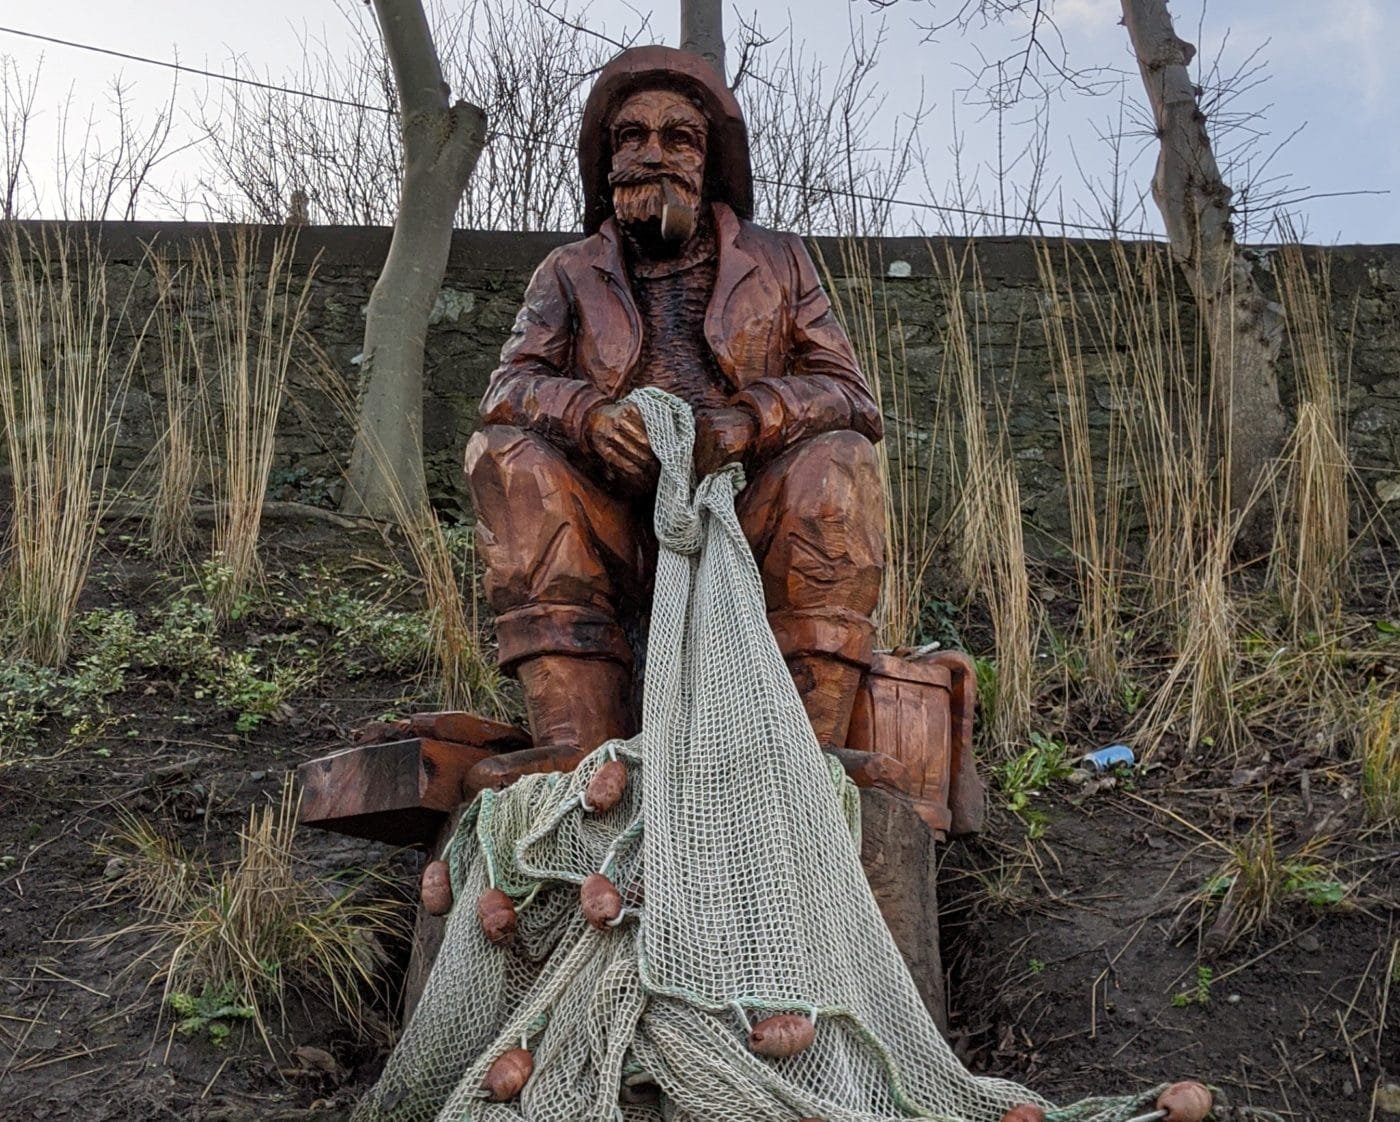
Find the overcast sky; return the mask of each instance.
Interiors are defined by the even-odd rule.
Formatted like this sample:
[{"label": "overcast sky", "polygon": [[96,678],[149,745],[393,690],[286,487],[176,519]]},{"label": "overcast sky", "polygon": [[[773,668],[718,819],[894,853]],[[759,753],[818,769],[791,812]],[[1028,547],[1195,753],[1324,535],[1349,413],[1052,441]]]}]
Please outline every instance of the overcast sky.
[{"label": "overcast sky", "polygon": [[[1296,197],[1346,192],[1383,192],[1301,200],[1294,205],[1310,242],[1400,242],[1400,131],[1395,118],[1400,102],[1400,77],[1387,49],[1400,31],[1400,4],[1393,0],[1216,0],[1203,13],[1201,0],[1175,0],[1171,7],[1180,34],[1230,71],[1257,50],[1267,82],[1242,96],[1233,108],[1258,111],[1255,126],[1271,134],[1260,142],[1251,176]],[[969,68],[1014,51],[1019,26],[945,30],[930,44],[916,25],[955,9],[962,0],[904,0],[880,14],[863,0],[810,0],[798,6],[775,0],[749,0],[740,7],[773,32],[789,23],[835,68],[854,20],[870,35],[883,19],[888,32],[878,73],[888,96],[884,112],[891,122],[923,98],[932,110],[921,128],[927,165],[900,190],[901,198],[943,204],[955,201],[950,186],[955,117],[961,129],[965,175],[976,174],[981,204],[995,210],[996,123],[968,100]],[[275,80],[297,67],[300,33],[338,43],[345,35],[344,18],[329,0],[244,0],[224,4],[159,0],[5,0],[0,25],[226,72],[233,60]],[[32,158],[51,164],[60,103],[71,89],[79,118],[96,104],[95,128],[104,128],[103,86],[120,72],[134,88],[138,113],[169,90],[170,72],[0,33],[0,50],[25,74],[44,59],[31,145]],[[1119,131],[1119,95],[1091,97],[1064,92],[1050,101],[1050,156],[1038,209],[1088,221],[1095,209],[1083,180],[1106,180],[1112,151],[1095,133]],[[1116,70],[1119,87],[1140,102],[1140,89],[1115,0],[1055,0],[1054,9],[1072,65]],[[1154,153],[1148,136],[1130,135],[1119,152],[1136,160],[1126,177],[1134,196],[1147,190]],[[583,19],[616,34],[639,21],[622,0],[595,0]],[[645,40],[676,43],[676,1],[654,10]],[[905,208],[900,217],[903,229],[935,231],[948,222],[933,211]],[[1008,129],[1003,135],[1003,160],[1027,145],[1026,133]],[[1278,142],[1297,131],[1261,174],[1256,167]],[[1142,223],[1160,229],[1149,204]],[[1008,126],[1029,115],[1020,109],[1008,115]],[[1016,171],[1008,195],[1016,203]]]}]

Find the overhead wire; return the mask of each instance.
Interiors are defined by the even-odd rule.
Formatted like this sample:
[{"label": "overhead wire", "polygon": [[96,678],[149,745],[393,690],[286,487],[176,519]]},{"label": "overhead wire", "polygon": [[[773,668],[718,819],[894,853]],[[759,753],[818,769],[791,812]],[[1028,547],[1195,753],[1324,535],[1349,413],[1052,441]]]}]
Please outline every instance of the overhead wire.
[{"label": "overhead wire", "polygon": [[[910,200],[836,187],[814,188],[755,174],[754,182],[767,186],[790,190],[810,190],[856,200],[967,217],[991,219],[1024,227],[1086,231],[1120,237],[1129,236],[1160,241],[1162,234],[1150,230],[1129,230],[1097,224],[1045,218],[1035,215],[1014,215],[918,200]],[[0,32],[30,39],[231,83],[365,111],[394,115],[395,107],[369,104],[334,96],[187,65],[176,61],[154,58],[1,25]],[[489,132],[488,140],[500,138],[570,150],[571,145],[541,137],[526,137],[503,131]]]}]

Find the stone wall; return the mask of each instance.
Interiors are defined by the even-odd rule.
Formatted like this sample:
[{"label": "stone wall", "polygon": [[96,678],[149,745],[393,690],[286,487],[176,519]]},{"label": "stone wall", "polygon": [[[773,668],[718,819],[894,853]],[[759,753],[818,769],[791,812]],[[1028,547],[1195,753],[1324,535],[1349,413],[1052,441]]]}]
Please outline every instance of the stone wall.
[{"label": "stone wall", "polygon": [[[880,320],[891,322],[902,341],[916,414],[934,414],[945,373],[949,299],[960,299],[974,324],[984,401],[1004,424],[1020,468],[1026,512],[1032,524],[1053,537],[1064,528],[1065,510],[1055,388],[1045,330],[1047,303],[1032,241],[1016,239],[941,240],[891,239],[867,244],[864,269],[845,260],[838,243],[822,238],[812,244],[840,298],[858,291],[865,268],[883,281],[875,299]],[[465,442],[477,423],[477,405],[532,270],[548,251],[571,235],[457,232],[427,343],[425,437],[430,487],[441,505],[467,507],[459,467]],[[1345,408],[1353,457],[1367,486],[1384,501],[1400,498],[1400,246],[1336,248],[1310,251],[1330,275],[1332,320],[1346,375]],[[366,304],[390,239],[386,229],[307,227],[299,233],[294,269],[313,274],[309,329],[345,390],[355,389]],[[299,368],[284,410],[273,496],[323,503],[334,499],[349,440],[348,426],[315,379]],[[153,243],[178,260],[209,228],[174,224],[115,224],[80,232],[100,245],[108,261],[110,291],[132,294],[132,325],[140,321],[156,290],[143,257]],[[149,462],[163,413],[155,367],[149,361],[134,375],[119,440],[117,471],[134,480]],[[1090,323],[1094,307],[1105,307],[1116,284],[1107,242],[1052,242],[1057,276],[1073,276],[1074,300]],[[1079,345],[1091,391],[1090,427],[1104,431],[1113,401],[1099,361],[1122,341],[1086,332]],[[1194,348],[1190,297],[1179,287],[1175,295],[1191,352]],[[1265,252],[1256,261],[1258,276],[1272,292],[1275,258]],[[947,261],[964,262],[965,283],[950,296]],[[261,231],[264,253],[278,231]]]}]

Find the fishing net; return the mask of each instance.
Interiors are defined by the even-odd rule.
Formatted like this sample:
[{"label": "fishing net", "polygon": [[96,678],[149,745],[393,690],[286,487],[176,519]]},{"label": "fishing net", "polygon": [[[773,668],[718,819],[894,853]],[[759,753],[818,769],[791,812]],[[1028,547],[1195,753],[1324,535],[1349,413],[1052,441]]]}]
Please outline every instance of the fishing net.
[{"label": "fishing net", "polygon": [[[820,750],[767,622],[759,576],[733,507],[743,474],[732,465],[693,485],[693,418],[689,406],[657,389],[633,393],[661,468],[654,518],[659,550],[640,735],[603,745],[570,774],[529,775],[501,792],[484,791],[465,814],[447,852],[456,904],[419,1005],[380,1081],[359,1107],[355,1122],[794,1122],[802,1118],[849,1122],[915,1117],[957,1122],[996,1122],[1014,1104],[1039,1103],[1052,1119],[1115,1122],[1150,1109],[1158,1089],[1130,1098],[1088,1100],[1057,1110],[1023,1086],[967,1073],[939,1034],[878,911],[859,862],[858,792]],[[788,1058],[765,1058],[749,1049],[750,1026],[775,1014],[798,1014],[816,1025],[812,1045]],[[533,1054],[533,1073],[517,1099],[489,1102],[481,1088],[489,1066],[505,1052],[523,1046]],[[509,894],[518,911],[518,935],[506,948],[487,942],[473,902],[492,886]],[[580,914],[580,884],[600,871],[618,888],[624,906],[618,923],[597,931]],[[625,765],[628,780],[620,802],[604,813],[589,810],[582,797],[595,771],[614,759]]]}]

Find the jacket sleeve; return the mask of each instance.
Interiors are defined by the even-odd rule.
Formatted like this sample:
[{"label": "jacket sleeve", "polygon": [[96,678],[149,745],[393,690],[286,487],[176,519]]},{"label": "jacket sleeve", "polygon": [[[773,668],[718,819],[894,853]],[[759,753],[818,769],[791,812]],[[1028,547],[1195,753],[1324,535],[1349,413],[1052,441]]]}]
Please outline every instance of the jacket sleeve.
[{"label": "jacket sleeve", "polygon": [[736,401],[752,409],[760,419],[756,460],[766,461],[790,446],[827,431],[854,430],[876,443],[883,437],[883,420],[845,333],[837,320],[806,248],[795,234],[783,237],[791,320],[786,376],[758,378],[736,396]]},{"label": "jacket sleeve", "polygon": [[584,417],[591,407],[606,398],[592,383],[576,375],[573,360],[574,313],[572,295],[561,267],[557,250],[542,263],[532,277],[510,335],[503,347],[499,366],[492,374],[480,408],[482,423],[514,426],[539,434],[566,451],[582,448]]}]

